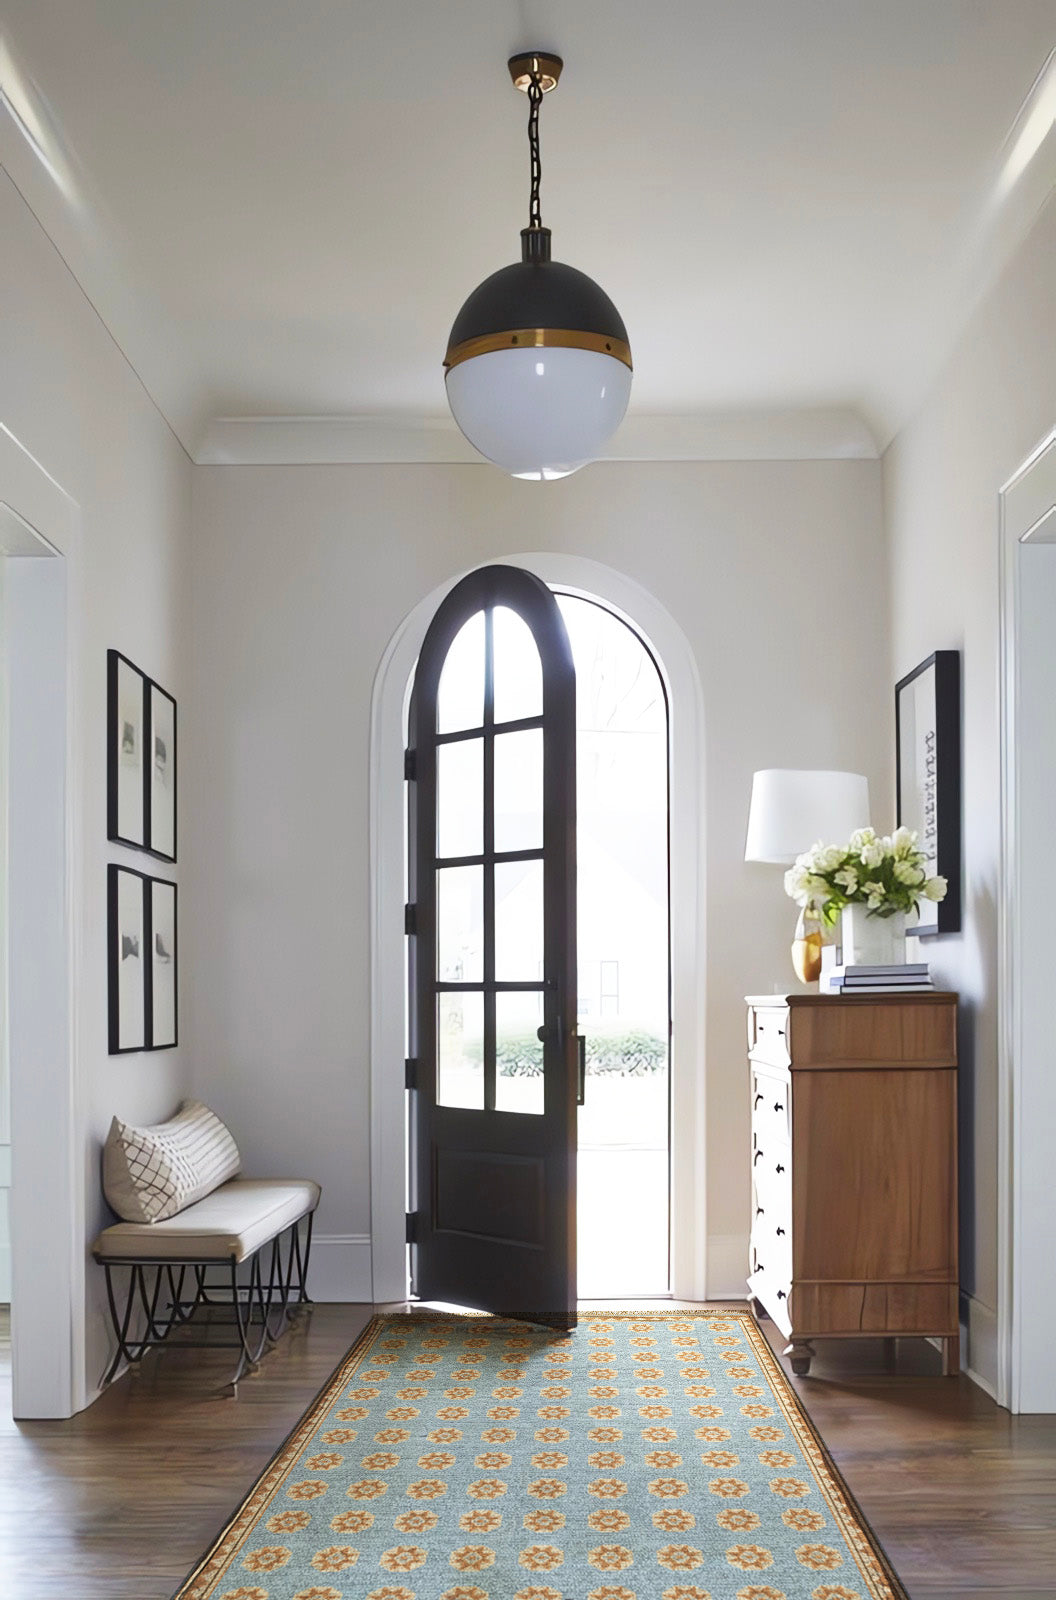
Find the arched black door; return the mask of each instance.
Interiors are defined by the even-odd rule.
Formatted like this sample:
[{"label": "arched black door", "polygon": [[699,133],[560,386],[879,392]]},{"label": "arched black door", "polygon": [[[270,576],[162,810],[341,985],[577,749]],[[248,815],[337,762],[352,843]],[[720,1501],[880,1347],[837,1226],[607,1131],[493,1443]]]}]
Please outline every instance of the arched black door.
[{"label": "arched black door", "polygon": [[536,576],[515,567],[491,566],[468,575],[444,599],[424,639],[414,681],[407,760],[409,791],[409,885],[411,1211],[409,1223],[413,1291],[423,1299],[447,1301],[571,1328],[576,1320],[576,1124],[581,1050],[576,1035],[575,676],[568,636],[554,597]]}]

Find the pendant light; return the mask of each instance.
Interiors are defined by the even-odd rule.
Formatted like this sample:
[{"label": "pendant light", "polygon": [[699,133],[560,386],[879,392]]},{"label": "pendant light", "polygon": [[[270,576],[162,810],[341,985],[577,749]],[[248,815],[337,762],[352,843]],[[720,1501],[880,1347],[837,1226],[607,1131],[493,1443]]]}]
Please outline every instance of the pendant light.
[{"label": "pendant light", "polygon": [[632,363],[626,329],[618,311],[600,286],[582,272],[551,259],[551,231],[541,223],[540,196],[539,109],[544,95],[557,86],[563,64],[558,56],[539,52],[514,56],[507,64],[515,87],[528,95],[531,178],[529,224],[521,231],[522,261],[493,273],[472,292],[455,318],[444,363],[448,399],[455,421],[467,439],[488,459],[516,477],[543,480],[564,477],[596,457],[622,421],[631,389]]}]

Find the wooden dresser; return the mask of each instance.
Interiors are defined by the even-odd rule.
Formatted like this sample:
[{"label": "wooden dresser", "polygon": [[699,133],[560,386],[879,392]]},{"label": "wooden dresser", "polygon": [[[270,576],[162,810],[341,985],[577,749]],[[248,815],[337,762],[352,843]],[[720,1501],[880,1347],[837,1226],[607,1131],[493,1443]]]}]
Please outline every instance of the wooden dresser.
[{"label": "wooden dresser", "polygon": [[870,995],[840,997],[815,994],[748,997],[752,1151],[752,1218],[748,1285],[756,1315],[765,1310],[788,1339],[794,1373],[809,1372],[814,1337],[942,1336],[945,1373],[959,1367],[956,1120],[957,1116],[956,994],[935,991],[902,996]]}]

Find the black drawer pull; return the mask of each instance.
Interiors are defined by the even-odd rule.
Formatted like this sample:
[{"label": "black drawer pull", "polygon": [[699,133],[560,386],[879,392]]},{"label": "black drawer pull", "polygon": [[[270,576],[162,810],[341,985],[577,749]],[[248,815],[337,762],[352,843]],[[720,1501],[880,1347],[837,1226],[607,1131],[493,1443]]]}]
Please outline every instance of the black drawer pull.
[{"label": "black drawer pull", "polygon": [[755,1269],[757,1273],[763,1271],[764,1267],[762,1263],[757,1261]]},{"label": "black drawer pull", "polygon": [[776,1229],[776,1234],[779,1236],[783,1236],[785,1233],[784,1227],[778,1226]]},{"label": "black drawer pull", "polygon": [[758,1093],[755,1097],[753,1108],[757,1107],[764,1097],[762,1093]]},{"label": "black drawer pull", "polygon": [[786,1299],[785,1291],[777,1291],[777,1299]]},{"label": "black drawer pull", "polygon": [[753,1159],[753,1166],[756,1161],[765,1153],[760,1149],[755,1152]]},{"label": "black drawer pull", "polygon": [[785,1108],[783,1104],[775,1102],[774,1107],[775,1112],[781,1113]]},{"label": "black drawer pull", "polygon": [[[776,1167],[776,1173],[782,1173],[785,1171],[785,1167],[782,1164],[778,1163]],[[763,1152],[759,1152],[760,1154]]]},{"label": "black drawer pull", "polygon": [[764,1208],[760,1205],[756,1207],[756,1216],[764,1214]]}]

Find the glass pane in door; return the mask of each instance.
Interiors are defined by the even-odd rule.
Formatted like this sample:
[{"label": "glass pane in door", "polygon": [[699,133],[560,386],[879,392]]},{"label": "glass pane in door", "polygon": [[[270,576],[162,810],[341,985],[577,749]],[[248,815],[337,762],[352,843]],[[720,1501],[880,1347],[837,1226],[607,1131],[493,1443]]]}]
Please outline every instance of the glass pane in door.
[{"label": "glass pane in door", "polygon": [[531,860],[497,864],[495,870],[495,977],[500,982],[540,982],[543,976],[544,942],[543,860]]},{"label": "glass pane in door", "polygon": [[542,1115],[544,1111],[543,1045],[538,1038],[538,1030],[543,1020],[543,992],[500,992],[496,997],[496,1110],[527,1114]]},{"label": "glass pane in door", "polygon": [[483,870],[480,866],[440,868],[437,873],[437,978],[443,982],[481,982],[483,977]]},{"label": "glass pane in door", "polygon": [[471,616],[463,625],[451,643],[441,671],[437,699],[437,733],[445,733],[483,726],[485,669],[485,635],[484,612],[480,611]]},{"label": "glass pane in door", "polygon": [[437,1069],[436,1102],[441,1105],[482,1110],[484,1106],[483,1023],[483,996],[479,991],[439,994],[437,1012]]},{"label": "glass pane in door", "polygon": [[543,733],[540,728],[496,735],[494,742],[495,851],[508,851],[541,848],[543,843]]},{"label": "glass pane in door", "polygon": [[484,742],[482,738],[472,738],[437,746],[437,855],[441,858],[478,855],[483,851],[483,760]]},{"label": "glass pane in door", "polygon": [[494,686],[494,715],[496,723],[541,716],[543,711],[542,668],[538,650],[530,630],[521,617],[507,607],[497,606],[493,612]]}]

